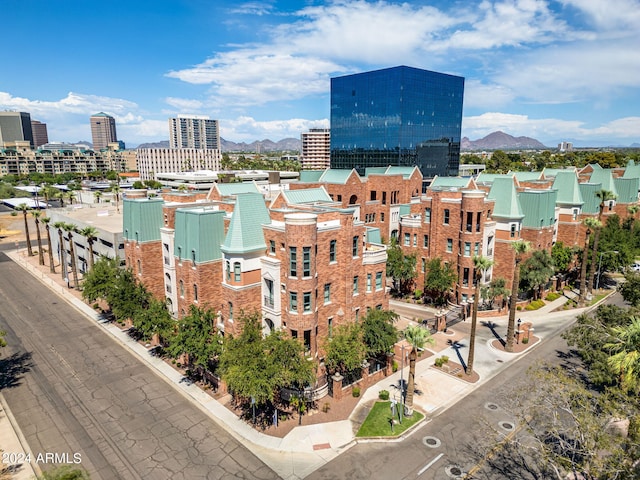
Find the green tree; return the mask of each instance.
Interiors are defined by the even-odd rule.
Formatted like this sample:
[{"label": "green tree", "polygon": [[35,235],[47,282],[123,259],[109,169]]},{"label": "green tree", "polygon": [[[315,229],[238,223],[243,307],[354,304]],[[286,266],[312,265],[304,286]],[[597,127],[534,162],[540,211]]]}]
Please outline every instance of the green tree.
[{"label": "green tree", "polygon": [[116,206],[116,210],[118,214],[120,212],[119,207],[121,188],[117,183],[112,185],[110,189],[114,197],[114,201]]},{"label": "green tree", "polygon": [[150,297],[146,308],[141,308],[136,311],[133,317],[133,325],[144,341],[148,341],[152,339],[154,335],[158,334],[158,339],[160,344],[164,345],[169,337],[174,331],[175,327],[175,323],[167,309],[166,303]]},{"label": "green tree", "polygon": [[614,374],[618,376],[621,388],[626,392],[632,392],[636,395],[640,390],[640,316],[631,316],[629,324],[622,326],[616,326],[611,329],[611,333],[614,339],[604,346],[613,354],[608,360],[608,364]]},{"label": "green tree", "polygon": [[116,287],[118,276],[121,271],[118,264],[118,260],[101,257],[85,275],[83,281],[83,287],[82,294],[83,298],[89,302],[94,302],[100,299],[107,301]]},{"label": "green tree", "polygon": [[600,221],[594,218],[586,218],[583,222],[586,228],[585,238],[585,242],[582,254],[581,272],[580,279],[580,304],[584,306],[586,302],[586,295],[588,279],[587,276],[587,268],[590,237],[592,232],[599,229],[602,225]]},{"label": "green tree", "polygon": [[94,198],[97,204],[98,203],[99,205],[102,195],[103,195],[101,191],[98,190],[93,193]]},{"label": "green tree", "polygon": [[619,290],[624,300],[630,304],[635,307],[640,307],[640,274],[636,272],[627,272],[625,275],[625,282],[620,286]]},{"label": "green tree", "polygon": [[133,273],[130,269],[118,269],[115,274],[112,288],[107,293],[106,300],[115,318],[121,321],[129,319],[133,319],[138,311],[147,307],[151,296],[142,284],[138,283]]},{"label": "green tree", "polygon": [[326,343],[325,348],[325,363],[330,373],[339,373],[343,375],[348,375],[361,369],[367,355],[367,350],[363,340],[363,333],[359,324],[348,324],[341,325],[334,329],[332,337]]},{"label": "green tree", "polygon": [[371,309],[368,312],[362,324],[363,336],[363,340],[367,350],[367,355],[371,358],[377,358],[391,352],[398,339],[398,332],[394,324],[398,318],[398,314],[390,310],[385,310]]},{"label": "green tree", "polygon": [[387,274],[391,276],[393,281],[394,290],[402,294],[409,292],[411,285],[417,275],[416,268],[416,253],[406,255],[398,244],[396,239],[392,237],[391,243],[387,251]]},{"label": "green tree", "polygon": [[47,217],[42,217],[42,221],[45,225],[46,234],[47,234],[48,255],[49,259],[50,273],[55,274],[55,269],[53,255],[51,238],[50,227],[51,218]]},{"label": "green tree", "polygon": [[431,337],[430,333],[427,329],[414,325],[409,325],[404,331],[404,336],[411,346],[411,350],[409,354],[409,371],[406,396],[405,401],[405,415],[410,416],[413,414],[413,400],[415,389],[415,373],[418,351],[419,349],[423,349],[427,344],[434,344],[436,340]]},{"label": "green tree", "polygon": [[598,219],[600,223],[600,227],[596,228],[594,231],[592,254],[589,276],[590,280],[588,284],[588,290],[590,294],[593,292],[595,277],[595,270],[597,262],[598,247],[602,225],[602,217],[606,203],[618,197],[611,191],[602,189],[596,192],[596,196],[600,200],[599,207]]},{"label": "green tree", "polygon": [[505,298],[510,294],[510,290],[506,288],[506,279],[499,277],[491,279],[489,286],[481,287],[481,296],[485,301],[489,308],[492,309],[496,299],[501,296]]},{"label": "green tree", "polygon": [[138,180],[134,182],[132,186],[133,189],[144,189],[145,187],[144,183],[142,183],[142,182]]},{"label": "green tree", "polygon": [[511,170],[512,163],[509,157],[504,151],[500,150],[495,150],[487,162],[487,169],[493,172],[498,173],[508,173],[509,170]]},{"label": "green tree", "polygon": [[540,298],[544,288],[554,273],[552,257],[547,250],[535,250],[529,258],[522,263],[520,276],[521,282],[525,284],[526,288],[532,292],[535,300]]},{"label": "green tree", "polygon": [[88,268],[89,272],[93,267],[94,265],[94,250],[93,246],[95,241],[97,238],[98,231],[95,227],[87,226],[79,231],[80,234],[86,238],[89,249],[89,255]]},{"label": "green tree", "polygon": [[446,303],[448,291],[455,285],[457,278],[457,274],[450,264],[443,264],[441,258],[435,258],[428,261],[426,267],[424,290],[427,295],[434,299],[436,305],[442,305]]},{"label": "green tree", "polygon": [[469,376],[473,371],[473,367],[475,351],[475,347],[478,309],[480,293],[480,285],[486,271],[493,265],[493,261],[485,257],[479,256],[473,256],[474,269],[475,291],[474,296],[471,327],[468,359],[467,361],[466,372]]},{"label": "green tree", "polygon": [[38,210],[31,210],[30,214],[34,217],[35,227],[36,225],[37,239],[38,247],[39,265],[44,265],[44,254],[42,246],[42,241],[40,227],[40,219],[42,212]]},{"label": "green tree", "polygon": [[515,336],[515,326],[516,306],[518,298],[520,270],[520,265],[523,255],[527,253],[531,248],[529,242],[524,240],[516,240],[511,246],[515,254],[515,261],[514,276],[512,284],[507,332],[507,336],[505,350],[508,352],[513,352],[513,348]]},{"label": "green tree", "polygon": [[21,211],[23,214],[24,223],[26,239],[28,257],[33,255],[31,242],[28,225],[27,214],[30,210],[26,203],[20,203],[16,208],[16,210]]},{"label": "green tree", "polygon": [[191,305],[188,315],[182,318],[178,323],[178,330],[177,335],[171,340],[167,350],[173,358],[177,358],[183,355],[187,355],[187,363],[200,369],[209,370],[209,362],[220,353],[221,349],[220,339],[215,332],[215,314],[209,309],[204,309]]},{"label": "green tree", "polygon": [[76,225],[68,223],[64,223],[63,229],[67,232],[67,239],[69,247],[69,251],[71,263],[71,267],[73,279],[74,287],[77,289],[79,285],[78,278],[77,269],[77,265],[73,237],[73,233],[75,233],[77,229]]},{"label": "green tree", "polygon": [[552,247],[551,252],[552,262],[557,273],[564,273],[568,272],[569,267],[573,261],[574,253],[573,248],[564,245],[563,242],[556,242]]}]

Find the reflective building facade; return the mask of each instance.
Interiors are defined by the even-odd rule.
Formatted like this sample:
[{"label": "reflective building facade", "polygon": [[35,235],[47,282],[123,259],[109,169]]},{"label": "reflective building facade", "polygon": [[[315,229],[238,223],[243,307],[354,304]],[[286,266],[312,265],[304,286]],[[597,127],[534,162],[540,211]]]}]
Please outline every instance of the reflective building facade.
[{"label": "reflective building facade", "polygon": [[367,167],[398,166],[418,166],[425,178],[441,175],[458,175],[464,86],[464,78],[405,66],[391,68],[339,77],[331,78],[331,168],[355,168],[361,175]]}]

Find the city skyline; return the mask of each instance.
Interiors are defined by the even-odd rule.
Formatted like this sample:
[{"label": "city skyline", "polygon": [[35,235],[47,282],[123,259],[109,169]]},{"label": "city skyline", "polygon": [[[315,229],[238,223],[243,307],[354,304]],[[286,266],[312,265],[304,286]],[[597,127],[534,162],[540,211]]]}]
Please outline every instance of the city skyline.
[{"label": "city skyline", "polygon": [[[462,129],[462,135],[475,140],[497,130],[533,137],[552,147],[562,139],[580,145],[628,145],[640,142],[640,79],[632,72],[640,70],[640,39],[635,27],[640,19],[640,0],[525,0],[470,2],[419,1],[415,2],[367,1],[249,2],[232,6],[203,2],[174,2],[89,4],[79,1],[10,0],[5,19],[21,34],[4,38],[0,59],[15,74],[4,76],[0,91],[0,110],[28,111],[33,119],[47,123],[51,141],[75,141],[90,139],[89,116],[99,110],[115,117],[121,139],[131,145],[168,139],[167,119],[180,114],[207,115],[220,121],[220,137],[237,142],[295,137],[311,128],[329,128],[331,77],[402,65],[466,77]],[[101,34],[100,50],[88,39]]]}]

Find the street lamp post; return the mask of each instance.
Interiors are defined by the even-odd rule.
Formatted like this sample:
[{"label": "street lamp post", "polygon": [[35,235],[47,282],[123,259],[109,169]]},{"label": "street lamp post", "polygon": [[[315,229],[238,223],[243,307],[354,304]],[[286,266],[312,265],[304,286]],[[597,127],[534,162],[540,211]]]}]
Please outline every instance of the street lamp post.
[{"label": "street lamp post", "polygon": [[521,325],[522,321],[521,318],[518,318],[517,323],[516,340],[516,344],[519,344],[519,338],[521,329]]},{"label": "street lamp post", "polygon": [[405,346],[404,343],[401,347],[401,368],[400,391],[400,397],[401,401],[400,416],[399,414],[400,419],[400,423],[402,423],[402,418],[404,410],[405,399],[404,398],[405,393],[404,386],[403,374],[404,362],[404,350]]},{"label": "street lamp post", "polygon": [[602,252],[600,253],[597,276],[595,288],[598,290],[600,281],[601,273],[601,264],[603,255],[611,253],[618,253],[620,252],[613,250],[615,251],[610,251]]}]

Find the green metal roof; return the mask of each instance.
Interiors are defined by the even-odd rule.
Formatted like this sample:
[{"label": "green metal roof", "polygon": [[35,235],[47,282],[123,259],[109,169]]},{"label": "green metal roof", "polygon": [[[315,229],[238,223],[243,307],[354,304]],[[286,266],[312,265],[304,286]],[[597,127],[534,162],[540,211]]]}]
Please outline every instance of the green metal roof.
[{"label": "green metal roof", "polygon": [[544,168],[542,172],[543,176],[547,179],[556,177],[558,173],[569,172],[573,173],[575,175],[577,171],[578,170],[574,167],[570,167],[566,168]]},{"label": "green metal roof", "polygon": [[320,187],[321,188],[314,188],[290,190],[283,191],[288,204],[298,204],[322,202],[333,202],[332,200],[324,188]]},{"label": "green metal roof", "polygon": [[599,207],[600,201],[596,195],[596,192],[602,190],[602,184],[598,183],[580,183],[579,185],[584,202],[582,209],[582,213],[593,214],[599,213]]},{"label": "green metal roof", "polygon": [[518,181],[522,182],[523,181],[529,181],[538,180],[542,178],[542,172],[536,172],[516,171],[518,172],[513,172],[513,173]]},{"label": "green metal roof", "polygon": [[327,169],[319,179],[320,182],[340,184],[346,184],[349,177],[355,171],[346,169]]},{"label": "green metal roof", "polygon": [[205,207],[203,208],[185,208],[176,210],[175,221],[174,255],[179,258],[191,260],[195,259],[195,263],[201,263],[222,258],[221,251],[221,245],[224,239],[224,219],[226,212],[222,210],[215,210]]},{"label": "green metal roof", "polygon": [[260,193],[254,182],[248,183],[221,183],[215,184],[222,196],[229,196],[241,194],[246,193]]},{"label": "green metal roof", "polygon": [[598,183],[602,184],[601,189],[610,191],[616,195],[617,193],[611,169],[604,169],[600,168],[593,171],[589,179],[589,183]]},{"label": "green metal roof", "polygon": [[511,219],[521,219],[525,216],[519,200],[515,186],[514,179],[509,176],[503,176],[494,179],[487,198],[495,201],[493,216]]},{"label": "green metal roof", "polygon": [[387,170],[388,167],[367,167],[365,170],[365,177],[367,177],[372,174],[385,174]]},{"label": "green metal roof", "polygon": [[375,243],[382,244],[380,229],[371,227],[366,227],[366,236],[367,242],[371,243]]},{"label": "green metal roof", "polygon": [[271,221],[267,207],[261,194],[249,193],[238,195],[229,227],[222,249],[223,253],[248,253],[253,251],[266,249],[262,225],[271,223]]},{"label": "green metal roof", "polygon": [[558,192],[556,202],[563,205],[576,205],[576,206],[584,204],[576,172],[571,170],[558,170],[555,174],[555,179],[552,187]]},{"label": "green metal roof", "polygon": [[623,175],[623,178],[640,178],[640,163],[636,164],[633,160],[629,160],[629,161],[626,166],[625,171]]},{"label": "green metal roof", "polygon": [[303,182],[312,183],[318,182],[325,170],[302,170],[298,173],[300,174],[299,178],[299,182]]},{"label": "green metal roof", "polygon": [[634,177],[636,178],[629,177],[631,178],[615,178],[614,182],[618,196],[616,199],[617,202],[622,203],[633,203],[638,201],[638,193],[640,189],[640,177]]},{"label": "green metal roof", "polygon": [[532,189],[521,191],[518,195],[522,209],[524,213],[524,217],[521,224],[525,227],[535,228],[548,227],[554,225],[555,221],[555,211],[557,195],[557,191],[552,189],[548,190]]},{"label": "green metal roof", "polygon": [[160,228],[164,226],[163,213],[162,209],[164,201],[160,198],[129,199],[125,198],[123,202],[123,237],[128,240],[134,240],[140,243],[160,240]]},{"label": "green metal roof", "polygon": [[512,179],[514,175],[510,174],[501,174],[485,173],[483,172],[478,175],[476,179],[476,183],[493,183],[496,178],[507,178]]},{"label": "green metal roof", "polygon": [[436,176],[430,185],[431,188],[435,187],[444,188],[467,188],[471,182],[470,178],[461,177],[443,176]]}]

